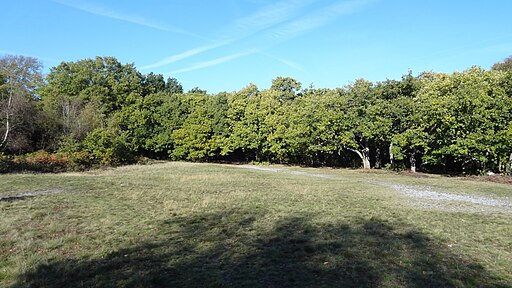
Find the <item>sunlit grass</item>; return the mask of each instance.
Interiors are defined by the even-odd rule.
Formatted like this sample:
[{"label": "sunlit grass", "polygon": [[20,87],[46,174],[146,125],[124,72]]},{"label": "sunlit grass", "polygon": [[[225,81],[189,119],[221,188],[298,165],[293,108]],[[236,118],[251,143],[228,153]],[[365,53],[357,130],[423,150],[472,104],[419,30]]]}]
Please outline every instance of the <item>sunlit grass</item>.
[{"label": "sunlit grass", "polygon": [[[511,207],[475,211],[472,204],[455,203],[458,208],[417,205],[420,200],[408,198],[383,183],[428,187],[438,192],[510,199],[512,187],[500,184],[476,182],[438,176],[417,178],[386,172],[363,172],[355,170],[321,169],[271,166],[283,170],[279,172],[258,171],[235,166],[212,164],[162,163],[148,166],[130,166],[84,173],[0,175],[0,196],[15,195],[21,192],[59,189],[66,192],[0,202],[0,286],[27,287],[133,286],[150,287],[200,286],[293,287],[343,286],[390,287],[404,286],[505,287],[512,285],[512,250]],[[290,170],[331,176],[325,177],[289,174]]]}]

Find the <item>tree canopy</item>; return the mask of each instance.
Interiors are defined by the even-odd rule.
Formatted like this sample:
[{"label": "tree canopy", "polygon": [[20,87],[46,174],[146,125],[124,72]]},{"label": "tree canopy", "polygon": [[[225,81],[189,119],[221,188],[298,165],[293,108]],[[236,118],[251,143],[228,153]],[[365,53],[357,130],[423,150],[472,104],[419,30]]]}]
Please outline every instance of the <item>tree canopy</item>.
[{"label": "tree canopy", "polygon": [[87,164],[117,165],[134,161],[139,157],[196,161],[264,161],[289,164],[379,168],[385,167],[448,173],[510,172],[512,157],[512,82],[509,58],[487,70],[477,67],[453,74],[427,72],[414,76],[410,71],[399,80],[376,82],[360,79],[342,87],[331,89],[308,87],[303,89],[300,82],[290,77],[276,77],[268,89],[260,89],[254,84],[230,93],[210,94],[197,86],[186,93],[176,78],[151,73],[144,75],[131,64],[122,64],[114,57],[99,57],[71,62],[64,62],[50,70],[44,82],[41,75],[41,65],[36,59],[19,56],[7,56],[0,59],[0,133],[3,150],[9,153],[24,153],[40,149],[68,155],[70,159]]}]

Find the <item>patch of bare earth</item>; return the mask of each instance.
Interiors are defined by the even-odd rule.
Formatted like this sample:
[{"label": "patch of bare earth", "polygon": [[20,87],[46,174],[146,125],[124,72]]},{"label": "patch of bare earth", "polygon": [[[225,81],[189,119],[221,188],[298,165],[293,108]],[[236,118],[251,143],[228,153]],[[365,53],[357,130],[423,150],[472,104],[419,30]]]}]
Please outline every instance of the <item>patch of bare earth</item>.
[{"label": "patch of bare earth", "polygon": [[0,202],[7,202],[11,201],[20,200],[27,198],[47,195],[61,193],[67,192],[66,190],[60,189],[50,189],[46,190],[35,191],[19,192],[19,193],[9,196],[0,196]]}]

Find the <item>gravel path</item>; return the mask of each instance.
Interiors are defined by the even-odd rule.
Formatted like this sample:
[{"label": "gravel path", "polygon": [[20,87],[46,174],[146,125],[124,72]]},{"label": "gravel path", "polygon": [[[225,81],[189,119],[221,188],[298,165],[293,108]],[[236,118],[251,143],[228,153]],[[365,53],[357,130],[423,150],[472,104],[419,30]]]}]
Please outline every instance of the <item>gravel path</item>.
[{"label": "gravel path", "polygon": [[[435,191],[430,187],[410,186],[384,182],[373,181],[369,180],[368,183],[374,184],[391,188],[402,195],[414,201],[410,201],[410,205],[420,208],[431,209],[435,209],[454,212],[512,212],[512,201],[507,198],[495,198],[483,196],[473,196]],[[316,174],[280,168],[274,168],[251,165],[238,165],[237,167],[241,168],[268,172],[289,174],[310,177],[333,179],[342,179],[333,175],[323,174]]]},{"label": "gravel path", "polygon": [[488,206],[499,207],[506,207],[511,208],[512,204],[509,200],[505,199],[499,199],[481,196],[472,196],[452,194],[432,191],[429,187],[420,188],[416,187],[401,185],[392,185],[391,187],[396,190],[408,196],[416,198],[432,200],[437,201],[454,201],[463,202]]},{"label": "gravel path", "polygon": [[29,197],[33,197],[46,195],[66,192],[66,190],[58,189],[47,189],[49,190],[34,191],[17,193],[17,194],[10,196],[0,196],[0,202],[5,201],[3,202],[8,202],[17,200],[21,200]]},{"label": "gravel path", "polygon": [[434,191],[431,187],[411,186],[380,182],[372,182],[372,183],[392,188],[404,196],[410,199],[408,203],[410,205],[417,208],[432,210],[440,210],[450,212],[468,212],[472,213],[499,212],[512,213],[512,202],[507,198],[496,198],[484,196],[472,196],[460,194],[453,194],[444,192]]}]

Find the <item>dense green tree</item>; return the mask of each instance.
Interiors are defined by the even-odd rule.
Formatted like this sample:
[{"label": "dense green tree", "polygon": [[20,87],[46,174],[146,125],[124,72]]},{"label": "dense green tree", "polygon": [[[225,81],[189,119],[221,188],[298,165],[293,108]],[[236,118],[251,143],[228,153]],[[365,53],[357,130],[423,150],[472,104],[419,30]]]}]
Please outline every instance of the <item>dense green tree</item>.
[{"label": "dense green tree", "polygon": [[379,160],[379,155],[387,155],[389,160],[385,162],[384,157],[380,157],[382,163],[386,162],[395,168],[401,165],[405,165],[404,161],[407,157],[411,166],[411,170],[415,171],[418,143],[414,142],[420,138],[414,136],[411,127],[415,122],[414,118],[417,114],[415,110],[415,99],[421,86],[419,78],[413,76],[410,70],[409,73],[403,76],[401,80],[387,80],[383,82],[377,83],[374,92],[379,100],[380,111],[380,115],[389,121],[390,129],[386,134],[380,135],[380,140],[376,144],[376,151],[381,153],[376,153],[375,159],[376,163],[375,166],[378,167]]},{"label": "dense green tree", "polygon": [[165,87],[166,92],[170,93],[171,94],[182,94],[183,92],[183,88],[181,84],[176,78],[169,77],[166,82]]},{"label": "dense green tree", "polygon": [[155,121],[154,132],[151,138],[148,138],[146,145],[146,149],[158,153],[167,157],[172,154],[172,151],[174,147],[173,131],[174,131],[182,127],[185,120],[190,112],[190,107],[188,107],[187,102],[183,100],[184,96],[181,94],[172,94],[164,93],[159,95],[159,97],[161,104],[150,108]]},{"label": "dense green tree", "polygon": [[174,148],[171,155],[174,159],[184,159],[193,161],[217,159],[223,154],[227,154],[225,149],[228,133],[227,121],[228,105],[228,101],[225,94],[214,95],[209,95],[201,93],[189,93],[182,96],[189,106],[189,112],[182,126],[178,129],[173,131],[172,135],[174,142]]},{"label": "dense green tree", "polygon": [[132,104],[124,107],[113,115],[113,120],[111,123],[122,131],[126,131],[126,139],[135,150],[139,154],[151,157],[161,158],[165,158],[171,155],[175,145],[173,135],[174,131],[180,129],[194,107],[195,103],[191,104],[188,95],[178,94],[172,94],[166,90],[166,91],[150,94],[144,97],[140,97]]},{"label": "dense green tree", "polygon": [[511,120],[506,128],[498,132],[494,139],[497,152],[500,155],[499,164],[500,171],[504,172],[508,175],[512,175],[512,122]]},{"label": "dense green tree", "polygon": [[252,84],[236,92],[211,95],[197,87],[184,94],[182,85],[175,79],[152,73],[141,75],[132,64],[123,65],[112,57],[100,57],[72,62],[64,62],[50,70],[46,85],[42,80],[39,62],[33,58],[8,55],[0,60],[0,148],[12,153],[22,153],[42,148],[52,150],[59,149],[84,163],[114,165],[131,162],[138,156],[192,161],[239,160],[314,165],[358,166],[379,168],[389,163],[394,167],[410,166],[413,172],[421,164],[423,170],[472,173],[491,171],[512,173],[512,73],[509,68],[510,58],[496,64],[490,72],[476,67],[460,73],[447,74],[427,72],[415,77],[410,71],[400,79],[373,83],[362,78],[342,88],[333,89],[301,88],[301,82],[289,77],[278,77],[273,80],[270,89],[260,90]]},{"label": "dense green tree", "polygon": [[169,77],[165,82],[163,75],[159,74],[155,74],[151,72],[143,77],[143,81],[144,95],[154,94],[160,92],[166,92],[172,94],[179,94],[183,93],[183,88],[176,78]]},{"label": "dense green tree", "polygon": [[289,100],[293,100],[297,96],[301,89],[301,83],[298,81],[290,77],[278,77],[272,80],[272,84],[270,90],[278,92],[278,100],[282,102]]},{"label": "dense green tree", "polygon": [[155,74],[152,72],[146,75],[145,74],[143,81],[144,95],[147,95],[159,92],[166,90],[166,83],[162,74]]},{"label": "dense green tree", "polygon": [[261,97],[258,86],[251,84],[241,90],[227,95],[228,105],[228,109],[227,113],[229,140],[227,144],[224,148],[223,154],[232,154],[235,160],[255,160],[262,161],[262,155],[261,155],[263,140],[263,135],[261,129],[260,107]]},{"label": "dense green tree", "polygon": [[507,95],[500,84],[504,78],[504,74],[499,72],[486,71],[476,67],[462,73],[446,74],[434,74],[432,79],[428,79],[418,96],[419,118],[417,122],[422,121],[414,128],[422,133],[425,153],[423,157],[424,162],[433,165],[438,165],[447,170],[462,171],[470,173],[486,170],[498,170],[498,161],[508,155],[501,155],[497,148],[496,135],[506,128],[512,119],[512,99]]},{"label": "dense green tree", "polygon": [[195,87],[191,89],[187,92],[190,94],[207,94],[207,91],[205,90],[203,90],[198,87]]},{"label": "dense green tree", "polygon": [[[114,112],[134,103],[144,94],[144,77],[130,64],[123,65],[112,57],[97,57],[93,59],[87,59],[74,62],[64,62],[51,70],[47,77],[47,85],[41,89],[39,93],[47,111],[60,121],[61,134],[80,140],[88,133],[99,126],[99,123],[105,123],[107,118]],[[154,76],[151,81],[158,83],[158,76]],[[95,109],[97,113],[89,113],[88,110]]]},{"label": "dense green tree", "polygon": [[214,148],[215,157],[224,156],[228,153],[225,148],[227,144],[229,133],[229,123],[227,118],[227,114],[229,109],[228,98],[227,93],[221,93],[215,96],[207,98],[206,106],[208,113],[209,117],[212,121],[212,129],[213,135],[212,135],[210,147]]},{"label": "dense green tree", "polygon": [[340,159],[344,151],[340,139],[340,137],[347,128],[342,121],[343,119],[343,108],[346,104],[342,90],[318,89],[310,89],[305,91],[303,96],[299,97],[289,109],[287,120],[289,127],[285,136],[293,161],[310,165],[340,165]]},{"label": "dense green tree", "polygon": [[361,159],[364,169],[371,169],[370,156],[370,149],[375,142],[382,139],[389,132],[390,126],[390,119],[383,118],[380,113],[381,109],[373,91],[374,84],[363,79],[357,79],[355,83],[346,87],[348,100],[340,115],[343,119],[341,121],[346,128],[340,131],[340,140],[343,147],[355,153]]}]

